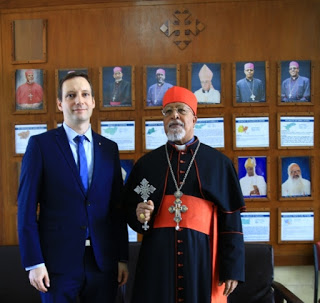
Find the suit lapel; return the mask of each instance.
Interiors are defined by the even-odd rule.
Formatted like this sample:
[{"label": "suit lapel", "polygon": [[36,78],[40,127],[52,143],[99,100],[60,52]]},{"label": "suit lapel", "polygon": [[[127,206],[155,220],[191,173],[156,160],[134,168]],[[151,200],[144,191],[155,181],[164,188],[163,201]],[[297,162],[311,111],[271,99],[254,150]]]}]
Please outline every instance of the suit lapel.
[{"label": "suit lapel", "polygon": [[85,194],[83,186],[74,158],[69,144],[68,139],[63,127],[62,126],[57,129],[56,134],[56,138],[57,144],[60,149],[63,156],[65,157],[66,161],[72,172],[75,176],[77,181],[83,192]]},{"label": "suit lapel", "polygon": [[90,191],[91,189],[93,184],[95,184],[95,180],[99,175],[100,177],[100,170],[103,162],[102,153],[102,143],[99,137],[96,133],[92,131],[93,140],[94,148],[94,162],[92,178],[91,184],[89,190]]}]

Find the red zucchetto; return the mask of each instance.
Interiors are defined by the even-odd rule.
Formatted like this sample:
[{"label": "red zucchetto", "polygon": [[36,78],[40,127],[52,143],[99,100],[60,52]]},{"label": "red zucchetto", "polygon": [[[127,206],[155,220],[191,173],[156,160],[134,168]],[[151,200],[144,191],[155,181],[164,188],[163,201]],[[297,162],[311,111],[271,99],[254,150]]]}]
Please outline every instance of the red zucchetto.
[{"label": "red zucchetto", "polygon": [[189,90],[185,88],[176,86],[174,86],[169,89],[168,89],[163,98],[163,108],[169,104],[171,103],[180,102],[185,104],[189,106],[193,111],[196,116],[197,112],[197,99],[195,95]]}]

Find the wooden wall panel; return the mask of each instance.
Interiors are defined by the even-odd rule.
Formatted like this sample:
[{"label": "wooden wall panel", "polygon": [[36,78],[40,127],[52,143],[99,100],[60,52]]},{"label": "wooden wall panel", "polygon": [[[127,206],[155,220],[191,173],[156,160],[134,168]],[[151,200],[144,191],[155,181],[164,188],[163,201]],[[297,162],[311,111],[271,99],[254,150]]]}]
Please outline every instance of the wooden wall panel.
[{"label": "wooden wall panel", "polygon": [[[247,202],[248,207],[255,208],[268,207],[271,213],[271,244],[275,247],[276,264],[311,264],[311,244],[278,244],[278,207],[312,207],[315,211],[315,223],[318,220],[320,190],[315,186],[314,199],[309,201],[278,201],[278,157],[284,155],[309,155],[314,157],[315,167],[319,167],[319,126],[320,114],[319,103],[320,5],[319,1],[300,1],[296,0],[268,1],[251,0],[243,1],[95,1],[96,5],[88,1],[50,1],[50,6],[44,5],[42,1],[31,1],[25,10],[26,1],[15,1],[0,1],[1,19],[1,46],[0,53],[2,65],[0,115],[1,119],[0,142],[1,157],[0,202],[0,244],[17,243],[15,218],[16,208],[16,173],[12,171],[21,160],[21,156],[14,155],[12,130],[13,124],[38,123],[47,123],[49,129],[54,127],[56,121],[62,122],[62,115],[56,112],[55,97],[56,97],[55,74],[56,69],[89,67],[91,72],[97,104],[99,96],[99,68],[104,66],[129,65],[135,66],[135,110],[121,111],[100,111],[96,107],[92,120],[93,129],[99,130],[98,121],[109,119],[133,119],[136,123],[136,152],[132,154],[121,154],[121,158],[138,159],[143,153],[142,130],[142,116],[160,116],[160,111],[153,109],[144,109],[143,98],[143,65],[180,64],[180,86],[188,87],[188,63],[197,62],[215,62],[224,64],[224,77],[221,84],[225,87],[225,101],[223,107],[199,108],[199,116],[224,114],[225,124],[225,154],[231,158],[255,154],[270,157],[270,198],[268,202]],[[299,60],[311,60],[315,67],[313,77],[314,93],[312,106],[277,106],[278,73],[277,61],[292,59]],[[257,107],[233,107],[233,62],[248,61],[269,61],[269,70],[268,93],[270,97],[269,106]],[[47,19],[47,63],[13,65],[11,61],[11,21],[21,19]],[[46,72],[47,112],[39,114],[15,114],[12,75],[15,70],[26,68],[44,69]],[[277,112],[315,112],[315,141],[314,148],[310,150],[278,150],[277,145]],[[269,150],[249,151],[233,150],[232,114],[257,113],[268,113],[270,120],[270,146]],[[193,17],[205,24],[205,29],[196,36],[190,35],[192,42],[182,51],[173,42],[174,37],[166,37],[160,30],[160,26],[168,20],[174,21],[174,11],[186,7]],[[315,227],[315,241],[320,239],[318,223]],[[315,169],[314,186],[320,178],[319,171]]]}]

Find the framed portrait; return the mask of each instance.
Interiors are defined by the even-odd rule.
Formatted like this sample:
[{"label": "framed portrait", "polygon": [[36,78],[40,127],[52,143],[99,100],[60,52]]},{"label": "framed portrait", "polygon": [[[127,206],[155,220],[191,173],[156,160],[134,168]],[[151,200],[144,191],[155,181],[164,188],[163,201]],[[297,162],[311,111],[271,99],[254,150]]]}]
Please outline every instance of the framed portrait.
[{"label": "framed portrait", "polygon": [[108,139],[112,140],[118,144],[119,152],[122,153],[135,153],[135,121],[113,121],[107,120],[109,121],[100,121],[100,134]]},{"label": "framed portrait", "polygon": [[233,125],[233,144],[235,150],[250,149],[269,149],[269,116],[266,114],[260,114],[255,114],[233,115],[234,124]]},{"label": "framed portrait", "polygon": [[16,124],[14,127],[14,135],[15,141],[14,139],[15,145],[15,155],[20,155],[24,154],[28,144],[28,142],[31,136],[34,135],[40,134],[47,131],[47,124]]},{"label": "framed portrait", "polygon": [[161,108],[162,104],[163,97],[167,90],[173,86],[180,86],[180,65],[158,65],[156,66],[144,66],[143,78],[144,90],[144,100],[145,108]]},{"label": "framed portrait", "polygon": [[225,79],[223,78],[224,70],[222,64],[218,63],[192,63],[188,65],[188,87],[195,95],[198,101],[198,107],[219,106],[223,106],[224,95],[221,84],[221,79]]},{"label": "framed portrait", "polygon": [[27,112],[36,113],[42,113],[46,112],[46,72],[41,69],[17,69],[14,73],[13,78],[14,86],[15,106],[14,110],[16,114],[22,114]]},{"label": "framed portrait", "polygon": [[162,117],[143,117],[142,119],[143,135],[143,151],[146,152],[150,151],[159,147],[167,142],[167,137],[164,129],[164,125]]},{"label": "framed portrait", "polygon": [[122,176],[124,184],[125,184],[131,172],[134,165],[134,160],[132,159],[120,159],[120,163],[121,167]]},{"label": "framed portrait", "polygon": [[28,19],[24,20],[16,20],[12,21],[11,25],[12,31],[12,64],[35,63],[45,63],[47,60],[47,20],[43,19]]},{"label": "framed portrait", "polygon": [[289,156],[287,157],[283,156],[279,158],[279,175],[281,182],[279,185],[279,200],[313,200],[313,187],[312,185],[313,175],[312,169],[313,165],[313,157],[309,156],[294,156],[296,157]]},{"label": "framed portrait", "polygon": [[268,101],[267,89],[268,85],[269,75],[269,65],[267,61],[245,61],[241,62],[237,62],[233,64],[233,82],[234,86],[233,93],[233,106],[263,106],[267,105]]},{"label": "framed portrait", "polygon": [[314,208],[278,208],[278,244],[299,243],[309,243],[314,241]]},{"label": "framed portrait", "polygon": [[198,119],[194,127],[194,135],[198,137],[201,142],[210,146],[217,149],[223,150],[225,146],[224,122],[224,115],[216,116],[206,116],[201,115]]},{"label": "framed portrait", "polygon": [[250,208],[245,212],[241,213],[241,220],[243,229],[244,241],[247,242],[270,242],[270,208]]},{"label": "framed portrait", "polygon": [[290,60],[286,61],[282,61],[278,62],[278,105],[312,105],[313,88],[312,81],[312,76],[314,68],[310,60]]},{"label": "framed portrait", "polygon": [[135,85],[134,87],[135,79],[135,70],[134,66],[114,66],[110,67],[101,67],[99,71],[100,89],[100,110],[123,110],[134,109],[135,103]]},{"label": "framed portrait", "polygon": [[311,112],[304,113],[288,113],[282,114],[278,113],[278,149],[312,149],[314,146],[314,114]]},{"label": "framed portrait", "polygon": [[252,201],[257,200],[262,201],[267,199],[269,191],[268,180],[268,170],[270,163],[269,158],[265,156],[242,156],[237,158],[236,166],[238,170],[238,175],[239,181],[244,198]]}]

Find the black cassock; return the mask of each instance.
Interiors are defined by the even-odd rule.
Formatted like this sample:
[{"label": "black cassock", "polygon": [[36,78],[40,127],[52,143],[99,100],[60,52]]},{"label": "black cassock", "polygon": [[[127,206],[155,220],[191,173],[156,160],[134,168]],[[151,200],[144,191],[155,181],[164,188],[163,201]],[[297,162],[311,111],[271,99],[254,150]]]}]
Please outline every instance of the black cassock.
[{"label": "black cassock", "polygon": [[[143,234],[143,239],[137,267],[132,303],[174,303],[178,302],[193,303],[210,303],[212,274],[211,267],[211,243],[210,236],[193,229],[183,228],[178,231],[173,227],[153,228],[153,224],[162,202],[164,195],[172,195],[176,190],[169,168],[166,157],[165,146],[161,146],[138,160],[131,173],[126,184],[123,200],[127,209],[127,217],[129,225],[136,231]],[[181,190],[184,194],[210,201],[217,207],[218,223],[218,255],[219,279],[223,281],[228,279],[244,281],[244,246],[240,213],[245,207],[243,198],[237,175],[231,160],[218,151],[204,144],[201,144],[190,171]],[[144,178],[156,189],[149,197],[155,204],[155,208],[152,219],[149,223],[150,227],[146,232],[142,228],[142,224],[136,219],[136,205],[144,200],[134,190]],[[169,156],[178,186],[183,179],[199,141],[196,137],[194,142],[187,146],[186,151],[180,151],[171,143],[167,143]],[[183,205],[183,195],[181,199]]]}]

